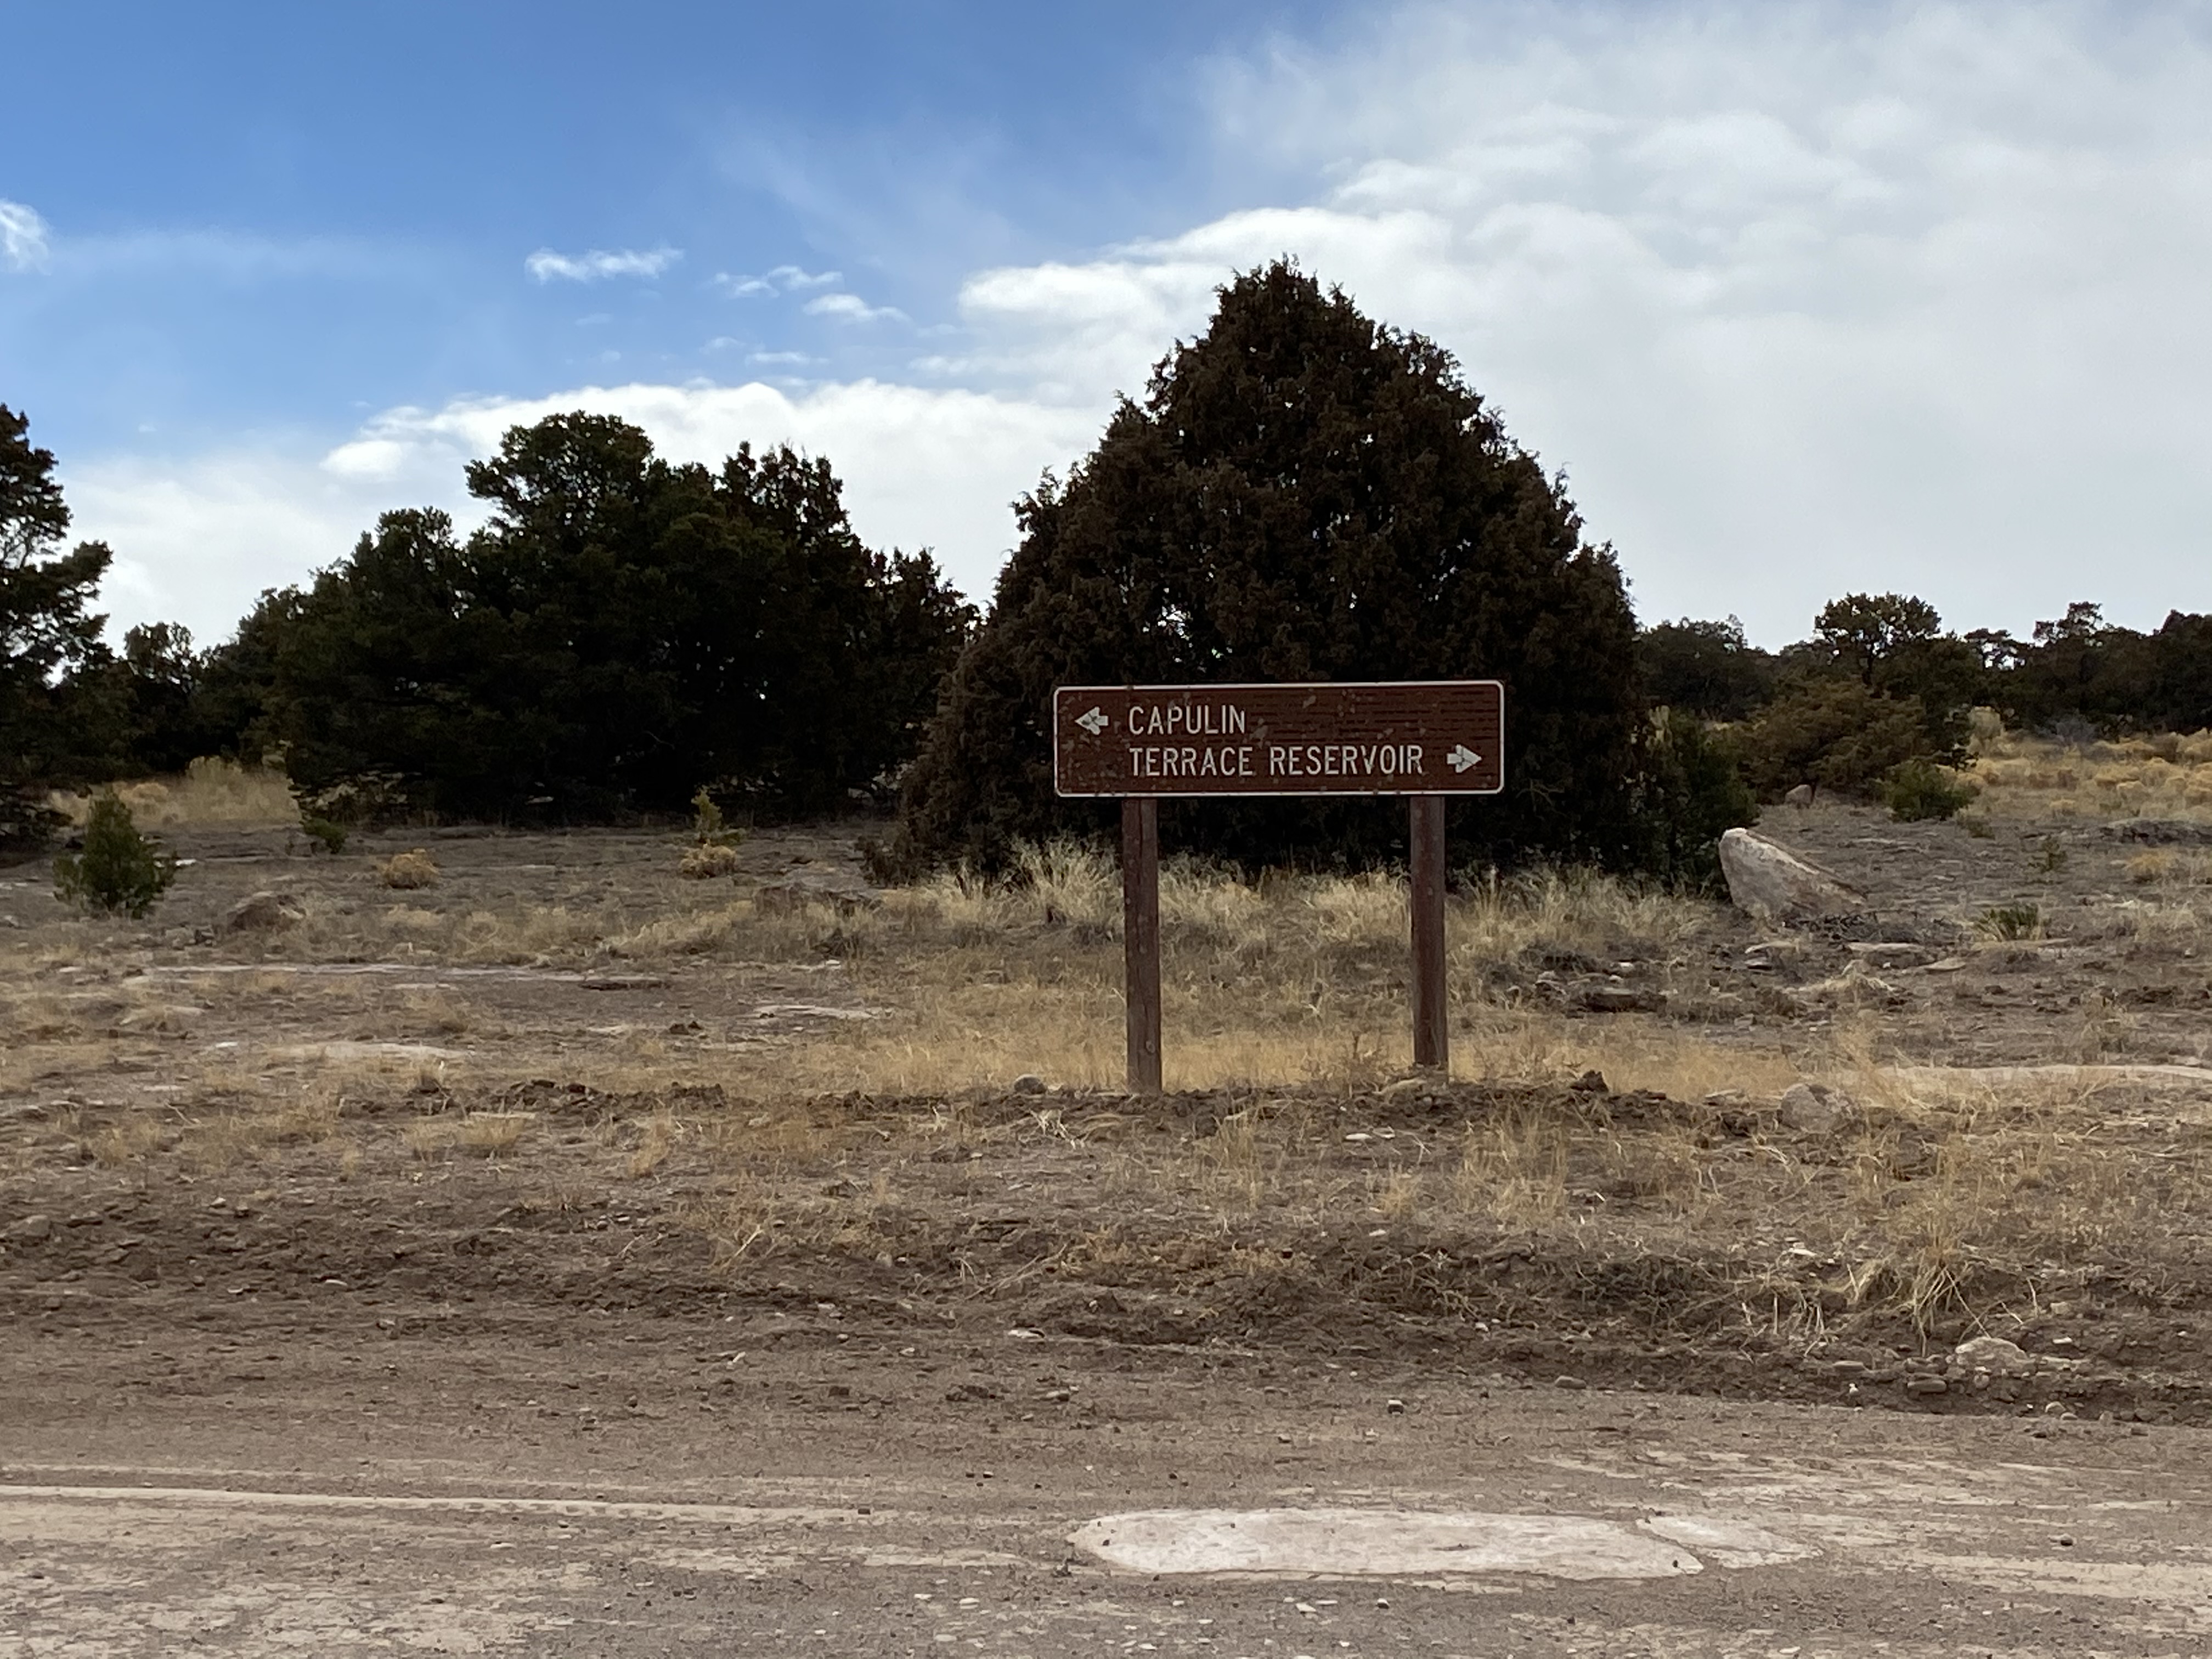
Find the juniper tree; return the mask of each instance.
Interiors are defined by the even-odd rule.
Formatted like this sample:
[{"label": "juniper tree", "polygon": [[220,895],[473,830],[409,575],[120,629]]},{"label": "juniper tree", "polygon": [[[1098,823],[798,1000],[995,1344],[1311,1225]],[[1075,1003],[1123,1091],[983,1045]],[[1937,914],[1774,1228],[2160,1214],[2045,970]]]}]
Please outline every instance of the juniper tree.
[{"label": "juniper tree", "polygon": [[[1055,684],[1498,678],[1506,683],[1507,791],[1455,809],[1459,849],[1496,856],[1629,860],[1649,845],[1638,817],[1642,738],[1632,617],[1611,550],[1589,544],[1563,483],[1514,441],[1443,349],[1376,322],[1286,261],[1231,282],[1206,332],[1160,362],[1141,401],[1122,401],[1094,450],[1061,482],[1049,477],[1017,507],[1022,538],[999,582],[990,617],[957,666],[903,794],[899,861],[1003,863],[1014,840],[1104,825],[1106,809],[1053,796],[1048,704]],[[1405,835],[1402,807],[1340,799],[1169,804],[1162,830],[1172,844],[1246,862],[1364,863],[1394,856]]]}]

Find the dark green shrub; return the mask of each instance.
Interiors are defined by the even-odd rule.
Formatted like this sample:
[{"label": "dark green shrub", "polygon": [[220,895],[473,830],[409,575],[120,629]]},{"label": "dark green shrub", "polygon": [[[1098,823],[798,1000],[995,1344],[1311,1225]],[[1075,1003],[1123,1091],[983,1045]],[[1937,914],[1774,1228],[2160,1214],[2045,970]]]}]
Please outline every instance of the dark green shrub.
[{"label": "dark green shrub", "polygon": [[[1506,791],[1498,798],[1452,805],[1455,855],[1498,861],[1635,862],[1645,837],[1636,811],[1644,708],[1637,690],[1634,622],[1613,552],[1589,543],[1560,481],[1514,441],[1440,347],[1378,324],[1285,262],[1230,283],[1206,333],[1161,362],[1142,401],[1121,404],[1093,450],[1063,482],[1048,477],[1018,509],[1023,538],[1000,580],[990,617],[956,666],[903,789],[898,842],[877,868],[957,863],[1002,870],[1018,845],[1110,830],[1115,806],[1055,798],[1047,719],[1056,684],[1497,678],[1506,683]],[[1407,817],[1402,802],[1342,799],[1169,801],[1161,811],[1164,844],[1243,865],[1367,866],[1403,858]]]},{"label": "dark green shrub", "polygon": [[56,892],[64,901],[88,910],[144,917],[174,879],[174,861],[158,844],[138,830],[125,804],[112,788],[101,790],[93,800],[81,853],[58,854],[55,862]]},{"label": "dark green shrub", "polygon": [[1907,761],[1926,757],[1931,746],[1922,706],[1915,697],[1895,698],[1869,689],[1856,678],[1820,678],[1799,684],[1777,700],[1739,732],[1748,782],[1761,799],[1777,799],[1796,784],[1810,782],[1835,793],[1863,796],[1874,793],[1887,774]]},{"label": "dark green shrub", "polygon": [[303,810],[300,821],[302,832],[321,846],[327,854],[335,856],[343,852],[349,834],[346,826],[330,818]]},{"label": "dark green shrub", "polygon": [[1925,759],[1915,758],[1892,768],[1885,781],[1881,797],[1896,820],[1905,822],[1948,819],[1955,816],[1978,795],[1978,788],[1951,769]]},{"label": "dark green shrub", "polygon": [[1655,711],[1644,759],[1641,818],[1650,837],[1641,864],[1662,878],[1698,890],[1715,888],[1721,879],[1717,841],[1725,830],[1754,824],[1759,817],[1758,803],[1746,781],[1733,736],[1684,713],[1663,708]]}]

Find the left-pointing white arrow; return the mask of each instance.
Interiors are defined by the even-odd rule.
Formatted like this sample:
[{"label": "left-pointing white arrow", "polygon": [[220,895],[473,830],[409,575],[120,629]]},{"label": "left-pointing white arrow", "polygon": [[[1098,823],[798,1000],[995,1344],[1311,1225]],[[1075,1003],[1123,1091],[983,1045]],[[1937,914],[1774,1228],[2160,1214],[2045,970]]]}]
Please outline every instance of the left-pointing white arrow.
[{"label": "left-pointing white arrow", "polygon": [[1462,743],[1455,747],[1444,757],[1457,773],[1463,774],[1479,763],[1481,757]]},{"label": "left-pointing white arrow", "polygon": [[1103,714],[1100,708],[1095,706],[1087,712],[1076,719],[1075,723],[1096,738],[1110,722],[1109,718]]}]

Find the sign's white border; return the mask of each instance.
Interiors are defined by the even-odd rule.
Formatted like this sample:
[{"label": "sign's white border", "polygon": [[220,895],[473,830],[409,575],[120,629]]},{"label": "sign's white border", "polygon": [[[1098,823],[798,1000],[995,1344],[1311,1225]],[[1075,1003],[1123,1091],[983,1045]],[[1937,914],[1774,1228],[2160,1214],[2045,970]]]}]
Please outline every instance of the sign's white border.
[{"label": "sign's white border", "polygon": [[[1220,799],[1278,798],[1324,799],[1333,797],[1383,798],[1421,795],[1487,797],[1504,793],[1505,686],[1497,678],[1418,681],[1197,683],[1172,684],[1138,684],[1066,685],[1054,688],[1051,714],[1055,794],[1065,799]],[[1091,696],[1101,692],[1188,694],[1247,690],[1284,691],[1360,689],[1407,690],[1480,687],[1495,687],[1498,699],[1500,729],[1500,782],[1492,788],[1399,789],[1341,788],[1324,790],[1072,790],[1062,787],[1060,766],[1062,697]]]}]

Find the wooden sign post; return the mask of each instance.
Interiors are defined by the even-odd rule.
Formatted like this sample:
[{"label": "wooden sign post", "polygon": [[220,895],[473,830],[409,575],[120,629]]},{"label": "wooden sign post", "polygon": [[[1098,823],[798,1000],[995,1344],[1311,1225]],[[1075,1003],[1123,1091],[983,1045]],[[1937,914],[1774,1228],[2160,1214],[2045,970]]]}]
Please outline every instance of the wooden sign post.
[{"label": "wooden sign post", "polygon": [[1157,1092],[1161,1085],[1158,799],[1184,796],[1403,795],[1409,797],[1413,1053],[1416,1066],[1443,1069],[1448,1064],[1443,903],[1446,862],[1444,796],[1498,793],[1504,789],[1503,685],[1495,680],[1058,688],[1053,710],[1056,792],[1066,797],[1121,797],[1128,1084],[1133,1091]]}]

